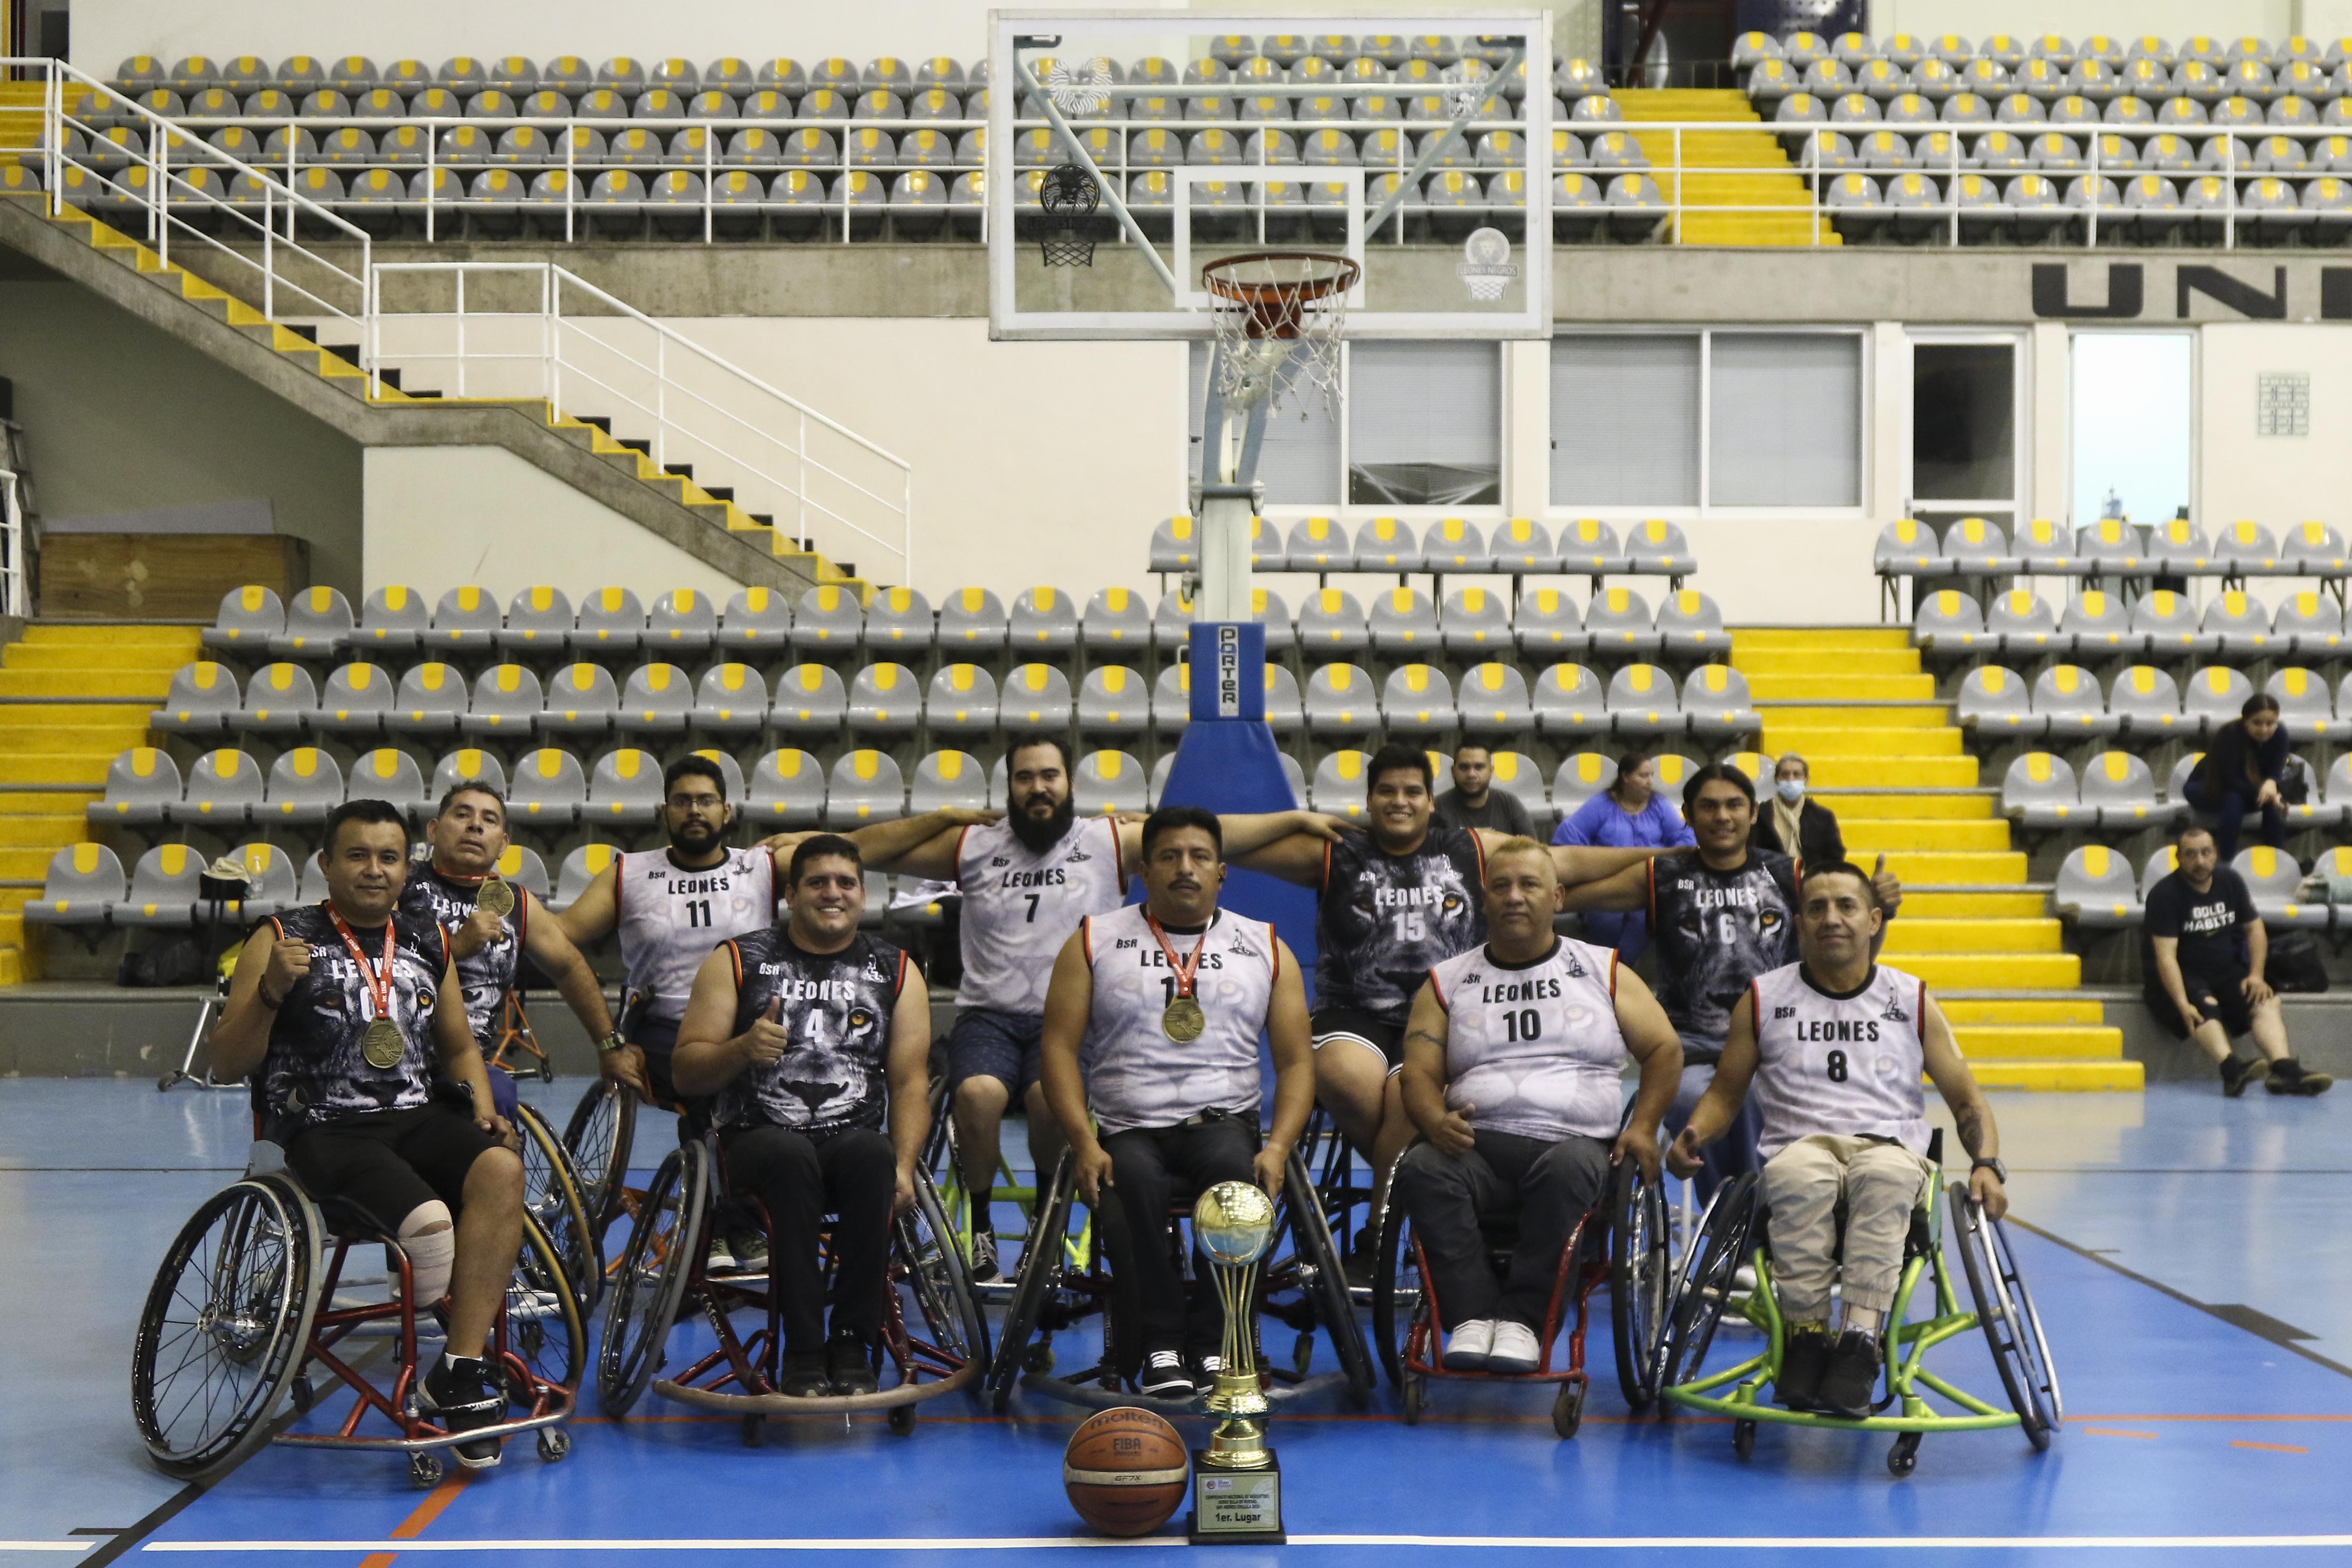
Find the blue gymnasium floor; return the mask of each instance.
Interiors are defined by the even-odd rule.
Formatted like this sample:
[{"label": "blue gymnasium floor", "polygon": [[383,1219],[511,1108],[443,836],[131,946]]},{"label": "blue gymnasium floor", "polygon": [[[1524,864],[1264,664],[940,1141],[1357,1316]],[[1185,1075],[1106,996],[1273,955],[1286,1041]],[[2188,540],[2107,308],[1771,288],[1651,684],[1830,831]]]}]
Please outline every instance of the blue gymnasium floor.
[{"label": "blue gymnasium floor", "polygon": [[[2340,1481],[2352,1457],[2352,1250],[2336,1237],[2352,1196],[2352,1098],[2224,1102],[2210,1088],[2162,1084],[2141,1097],[1997,1096],[2019,1219],[2011,1231],[2051,1332],[2067,1400],[2068,1426],[2039,1458],[2011,1431],[1928,1438],[1910,1480],[1887,1476],[1885,1436],[1762,1428],[1752,1461],[1738,1462],[1721,1422],[1629,1420],[1613,1385],[1603,1320],[1584,1433],[1565,1444],[1550,1433],[1547,1392],[1434,1385],[1432,1415],[1408,1431],[1384,1387],[1372,1412],[1285,1411],[1270,1432],[1285,1463],[1289,1550],[1226,1548],[1235,1565],[1285,1555],[1318,1563],[1517,1563],[1570,1549],[1592,1563],[1654,1561],[1669,1550],[1722,1564],[1845,1561],[2169,1563],[2293,1552],[2294,1562],[2352,1562],[2352,1513]],[[952,1395],[925,1406],[915,1435],[895,1438],[877,1420],[771,1422],[765,1448],[744,1449],[734,1423],[649,1401],[627,1428],[583,1419],[568,1460],[544,1466],[520,1442],[495,1473],[418,1493],[396,1457],[266,1449],[209,1491],[193,1495],[151,1470],[129,1423],[126,1372],[138,1305],[165,1245],[194,1205],[241,1166],[247,1134],[242,1099],[123,1082],[16,1080],[0,1092],[0,1234],[13,1264],[0,1277],[0,1310],[14,1327],[0,1379],[14,1432],[0,1470],[0,1567],[64,1563],[590,1565],[703,1561],[892,1563],[1068,1548],[1173,1562],[1181,1541],[1110,1546],[1084,1537],[1061,1492],[1057,1460],[1077,1414],[1030,1398],[1000,1421]],[[1999,1402],[1989,1359],[1973,1335],[1939,1350],[1938,1370]],[[561,1115],[580,1085],[526,1089]],[[1753,1338],[1726,1333],[1716,1356],[1749,1354]]]}]

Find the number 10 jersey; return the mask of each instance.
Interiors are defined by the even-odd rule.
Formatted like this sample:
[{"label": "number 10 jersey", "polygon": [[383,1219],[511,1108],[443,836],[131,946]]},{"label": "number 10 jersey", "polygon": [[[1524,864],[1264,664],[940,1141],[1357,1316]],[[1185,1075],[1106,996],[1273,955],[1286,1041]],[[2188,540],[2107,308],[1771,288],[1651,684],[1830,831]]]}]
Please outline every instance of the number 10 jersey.
[{"label": "number 10 jersey", "polygon": [[683,1018],[698,967],[721,941],[765,929],[775,922],[777,879],[773,857],[766,848],[730,848],[722,861],[704,868],[679,868],[666,849],[624,853],[615,874],[617,929],[626,988],[646,999],[646,1016],[672,1024]]}]

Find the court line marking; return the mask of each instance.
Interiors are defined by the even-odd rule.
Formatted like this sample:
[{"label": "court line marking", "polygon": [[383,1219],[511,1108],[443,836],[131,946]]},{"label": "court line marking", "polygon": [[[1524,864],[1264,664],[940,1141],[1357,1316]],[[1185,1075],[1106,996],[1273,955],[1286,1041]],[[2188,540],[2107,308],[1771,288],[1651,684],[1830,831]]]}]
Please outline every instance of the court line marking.
[{"label": "court line marking", "polygon": [[26,1541],[0,1540],[0,1552],[87,1552],[100,1543],[95,1541]]},{"label": "court line marking", "polygon": [[[2352,1547],[2352,1534],[2242,1536],[1678,1537],[1445,1536],[1408,1534],[1294,1535],[1289,1538],[1291,1547],[1408,1547],[1428,1549],[1493,1549],[1695,1551],[1790,1549],[1886,1551],[1924,1549],[2062,1549],[2144,1551],[2157,1549],[2270,1550]],[[534,1552],[971,1552],[1187,1547],[1184,1536],[1125,1539],[1064,1537],[983,1538],[561,1539],[412,1542],[361,1541],[179,1541],[149,1542],[141,1549],[149,1552],[201,1553],[345,1554],[383,1552],[501,1554]]]},{"label": "court line marking", "polygon": [[[456,1500],[474,1473],[460,1467],[437,1484],[428,1495],[391,1533],[394,1541],[411,1542],[422,1534]],[[392,1568],[397,1553],[378,1552],[363,1560],[359,1568]]]},{"label": "court line marking", "polygon": [[2085,1435],[2131,1438],[2144,1440],[2158,1440],[2158,1435],[2153,1433],[2137,1432],[2110,1428],[2086,1426],[2078,1428]]},{"label": "court line marking", "polygon": [[2230,1446],[2235,1447],[2265,1451],[2295,1454],[2307,1454],[2309,1449],[2304,1447],[2272,1444],[2231,1439]]}]

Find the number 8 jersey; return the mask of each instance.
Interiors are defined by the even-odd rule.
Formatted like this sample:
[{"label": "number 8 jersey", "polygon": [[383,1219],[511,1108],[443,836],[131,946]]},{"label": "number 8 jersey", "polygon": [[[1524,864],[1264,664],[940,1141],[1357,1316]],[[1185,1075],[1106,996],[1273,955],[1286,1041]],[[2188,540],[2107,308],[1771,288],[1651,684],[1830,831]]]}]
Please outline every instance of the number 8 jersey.
[{"label": "number 8 jersey", "polygon": [[1799,964],[1793,963],[1759,976],[1751,988],[1760,1062],[1751,1086],[1763,1124],[1757,1146],[1763,1160],[1810,1134],[1888,1138],[1924,1156],[1929,1137],[1925,1114],[1923,1025],[1927,993],[1923,980],[1885,964],[1875,965],[1859,991],[1841,994],[1820,990]]}]

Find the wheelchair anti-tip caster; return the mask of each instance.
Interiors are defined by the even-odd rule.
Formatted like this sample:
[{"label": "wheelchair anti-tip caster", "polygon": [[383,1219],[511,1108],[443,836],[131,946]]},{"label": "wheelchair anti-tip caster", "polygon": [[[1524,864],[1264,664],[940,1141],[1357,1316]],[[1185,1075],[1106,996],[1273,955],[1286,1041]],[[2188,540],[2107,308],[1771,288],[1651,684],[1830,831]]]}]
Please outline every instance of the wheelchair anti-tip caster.
[{"label": "wheelchair anti-tip caster", "polygon": [[908,1436],[914,1431],[917,1422],[917,1411],[912,1405],[903,1405],[891,1407],[887,1414],[887,1425],[892,1434],[902,1436]]},{"label": "wheelchair anti-tip caster", "polygon": [[554,1080],[555,1075],[551,1060],[542,1056],[538,1068],[538,1076],[542,1083],[551,1084]]},{"label": "wheelchair anti-tip caster", "polygon": [[743,1447],[756,1448],[763,1445],[763,1415],[752,1414],[741,1417],[740,1438]]},{"label": "wheelchair anti-tip caster", "polygon": [[409,1460],[409,1472],[412,1485],[420,1489],[429,1489],[440,1484],[445,1476],[445,1467],[440,1456],[430,1452],[419,1451],[411,1453]]},{"label": "wheelchair anti-tip caster", "polygon": [[1411,1426],[1418,1424],[1424,1402],[1424,1377],[1417,1373],[1406,1372],[1402,1377],[1402,1420],[1405,1425]]},{"label": "wheelchair anti-tip caster", "polygon": [[1565,1384],[1560,1386],[1552,1406],[1551,1418],[1557,1436],[1563,1440],[1575,1438],[1580,1428],[1586,1391],[1584,1387],[1572,1384]]},{"label": "wheelchair anti-tip caster", "polygon": [[1311,1365],[1314,1343],[1313,1331],[1302,1331],[1298,1335],[1294,1346],[1292,1363],[1295,1373],[1302,1379],[1307,1375]]},{"label": "wheelchair anti-tip caster", "polygon": [[537,1451],[541,1461],[552,1463],[562,1459],[570,1452],[571,1441],[568,1433],[555,1427],[542,1427],[537,1433]]},{"label": "wheelchair anti-tip caster", "polygon": [[1738,1458],[1744,1461],[1753,1455],[1758,1422],[1743,1419],[1735,1422],[1733,1437],[1735,1452]]},{"label": "wheelchair anti-tip caster", "polygon": [[1024,1352],[1022,1360],[1023,1370],[1027,1373],[1043,1375],[1050,1373],[1055,1364],[1055,1354],[1050,1342],[1041,1340],[1028,1347]]},{"label": "wheelchair anti-tip caster", "polygon": [[1890,1449],[1887,1460],[1889,1470],[1895,1478],[1907,1477],[1916,1469],[1917,1450],[1920,1445],[1922,1434],[1913,1432],[1899,1435]]},{"label": "wheelchair anti-tip caster", "polygon": [[289,1394],[293,1408],[299,1413],[307,1414],[312,1407],[315,1402],[315,1390],[308,1375],[298,1375],[290,1385]]}]

